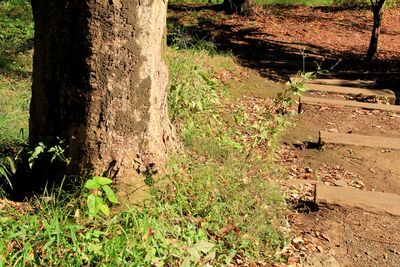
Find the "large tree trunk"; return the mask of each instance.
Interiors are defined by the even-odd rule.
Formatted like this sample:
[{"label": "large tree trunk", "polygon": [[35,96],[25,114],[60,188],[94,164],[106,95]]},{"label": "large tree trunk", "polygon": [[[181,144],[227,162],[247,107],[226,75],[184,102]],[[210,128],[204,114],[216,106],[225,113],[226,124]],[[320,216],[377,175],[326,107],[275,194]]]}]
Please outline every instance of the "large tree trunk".
[{"label": "large tree trunk", "polygon": [[252,0],[225,0],[222,4],[223,10],[229,14],[237,14],[247,16],[252,15],[254,7],[254,1]]},{"label": "large tree trunk", "polygon": [[367,54],[367,58],[366,56],[367,61],[371,61],[375,60],[378,54],[378,43],[380,32],[383,15],[384,7],[386,0],[371,0],[371,4],[373,13],[373,26],[371,38],[369,48]]},{"label": "large tree trunk", "polygon": [[166,1],[138,0],[31,0],[35,24],[35,42],[32,95],[30,114],[30,134],[29,141],[32,146],[43,140],[54,140],[57,136],[68,144],[67,154],[72,160],[67,173],[84,177],[90,175],[102,175],[110,177],[133,177],[139,172],[163,163],[166,159],[169,146],[174,142],[173,130],[167,115],[167,68],[161,57],[162,41],[166,20]]}]

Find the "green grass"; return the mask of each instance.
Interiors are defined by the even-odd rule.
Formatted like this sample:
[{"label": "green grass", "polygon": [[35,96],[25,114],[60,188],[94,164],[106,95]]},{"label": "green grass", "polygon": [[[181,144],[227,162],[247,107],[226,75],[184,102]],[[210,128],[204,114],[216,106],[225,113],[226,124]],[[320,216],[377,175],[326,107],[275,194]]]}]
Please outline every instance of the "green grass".
[{"label": "green grass", "polygon": [[[171,87],[169,98],[170,115],[181,137],[185,149],[171,158],[164,173],[153,177],[154,183],[148,187],[149,197],[129,207],[119,207],[108,217],[89,218],[86,201],[88,192],[78,185],[75,193],[70,195],[55,189],[28,202],[19,204],[0,199],[0,221],[0,266],[151,266],[200,266],[208,264],[215,266],[226,266],[234,263],[269,262],[282,260],[275,254],[288,242],[284,226],[286,222],[286,205],[284,196],[277,186],[269,181],[273,166],[270,160],[280,133],[283,129],[277,118],[265,115],[265,110],[260,109],[247,120],[237,118],[247,117],[245,109],[233,112],[229,108],[228,91],[221,82],[215,79],[217,73],[224,70],[235,70],[236,66],[233,57],[215,53],[212,44],[197,41],[184,49],[177,46],[167,49],[166,57],[170,67]],[[30,79],[32,50],[12,49],[28,42],[32,36],[32,24],[29,7],[26,1],[0,1],[0,19],[3,41],[21,45],[1,46],[0,61],[3,67],[0,72],[0,147],[15,146],[26,141],[26,135],[20,135],[22,128],[26,134],[30,92]],[[4,26],[13,24],[11,17],[18,18],[15,23],[17,29],[9,33]],[[251,146],[256,146],[256,151],[249,156]]]},{"label": "green grass", "polygon": [[0,75],[0,143],[3,147],[17,143],[26,142],[28,123],[28,115],[30,96],[30,79],[15,79]]},{"label": "green grass", "polygon": [[[246,155],[251,142],[241,141],[240,137],[244,134],[224,110],[223,96],[227,90],[214,78],[214,73],[226,68],[234,68],[232,58],[222,55],[211,55],[205,50],[179,50],[169,49],[167,56],[171,72],[172,96],[175,92],[180,100],[170,101],[170,107],[175,109],[174,122],[179,128],[186,152],[178,154],[170,160],[167,172],[155,178],[155,183],[149,187],[151,197],[108,218],[89,219],[85,201],[86,192],[77,191],[76,195],[59,198],[56,193],[47,195],[29,203],[33,209],[24,212],[22,208],[1,209],[0,218],[0,266],[17,265],[41,266],[45,265],[60,266],[97,265],[112,266],[179,266],[192,266],[210,264],[217,266],[226,266],[238,260],[245,262],[267,262],[281,260],[274,254],[287,243],[286,233],[281,229],[285,222],[286,202],[278,187],[268,182],[270,161],[253,158],[247,162]],[[178,84],[182,85],[182,91],[177,93]]]},{"label": "green grass", "polygon": [[23,0],[10,0],[6,1],[0,1],[0,97],[0,142],[1,146],[16,143],[26,142],[28,123],[27,124],[30,96],[30,89],[31,83],[30,79],[31,71],[33,25],[31,11],[29,1]]}]

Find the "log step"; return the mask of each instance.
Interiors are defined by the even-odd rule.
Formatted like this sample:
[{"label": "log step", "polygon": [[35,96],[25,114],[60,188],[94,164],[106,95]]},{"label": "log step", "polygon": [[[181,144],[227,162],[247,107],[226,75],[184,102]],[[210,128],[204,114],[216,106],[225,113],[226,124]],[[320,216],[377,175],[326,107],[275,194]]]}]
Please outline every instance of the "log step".
[{"label": "log step", "polygon": [[376,97],[380,99],[387,99],[390,104],[395,104],[396,98],[396,97],[395,93],[387,89],[383,90],[365,89],[361,88],[347,87],[343,86],[327,85],[307,83],[306,85],[309,90],[312,91],[326,92],[333,93],[349,95],[355,96],[370,97]]},{"label": "log step", "polygon": [[352,208],[360,208],[371,212],[380,213],[386,213],[397,216],[400,216],[400,196],[396,194],[390,193],[364,191],[352,188],[329,186],[321,184],[316,184],[315,197],[315,203],[318,205],[324,204],[337,205]]},{"label": "log step", "polygon": [[322,98],[316,98],[312,97],[302,96],[301,101],[303,104],[316,105],[322,106],[325,105],[333,106],[346,107],[353,107],[366,109],[373,110],[380,110],[394,112],[400,112],[400,106],[396,105],[392,105],[380,104],[361,102],[345,100],[330,99]]},{"label": "log step", "polygon": [[349,87],[372,88],[376,87],[376,82],[372,80],[356,80],[336,79],[314,79],[316,80],[311,80],[306,83],[309,84],[314,84],[331,85]]},{"label": "log step", "polygon": [[393,138],[377,136],[369,136],[354,134],[335,133],[324,131],[319,131],[319,144],[328,144],[326,143],[335,144],[340,144],[351,145],[372,147],[376,148],[389,149],[400,149],[400,138]]}]

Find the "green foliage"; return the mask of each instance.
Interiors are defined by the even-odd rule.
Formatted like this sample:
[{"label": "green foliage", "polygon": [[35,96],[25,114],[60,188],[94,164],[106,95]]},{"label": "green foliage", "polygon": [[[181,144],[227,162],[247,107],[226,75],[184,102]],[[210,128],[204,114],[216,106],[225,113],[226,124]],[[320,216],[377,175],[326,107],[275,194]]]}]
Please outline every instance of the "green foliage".
[{"label": "green foliage", "polygon": [[[91,190],[87,197],[87,204],[88,212],[90,216],[97,216],[100,211],[106,216],[110,215],[109,205],[108,207],[107,201],[113,204],[120,204],[115,194],[109,185],[109,184],[113,183],[111,179],[104,177],[94,176],[85,182],[84,188]],[[106,194],[104,199],[103,194]]]},{"label": "green foliage", "polygon": [[[170,62],[171,80],[171,86],[169,96],[169,107],[170,117],[172,121],[179,120],[190,117],[195,113],[210,111],[213,106],[218,103],[219,99],[218,94],[218,81],[210,77],[208,73],[192,62],[191,63],[187,58],[176,58]],[[193,52],[196,54],[202,52]]]},{"label": "green foliage", "polygon": [[7,156],[8,157],[0,158],[0,186],[1,188],[4,182],[5,182],[9,185],[11,189],[13,188],[11,180],[11,178],[16,172],[15,162],[14,161],[11,157]]},{"label": "green foliage", "polygon": [[63,162],[68,166],[70,162],[71,159],[66,157],[64,154],[65,150],[64,146],[64,140],[57,138],[57,144],[54,145],[49,147],[49,145],[48,145],[43,142],[39,142],[37,146],[32,150],[27,152],[29,169],[30,168],[32,169],[34,162],[38,159],[40,155],[47,153],[51,155],[51,158],[49,164],[53,163],[54,160],[57,159],[61,160]]},{"label": "green foliage", "polygon": [[306,72],[305,64],[306,54],[302,50],[303,62],[303,70],[298,72],[297,77],[290,77],[283,92],[279,92],[274,100],[275,104],[278,105],[283,112],[281,113],[286,113],[286,110],[291,108],[294,102],[293,97],[294,96],[298,97],[301,102],[301,96],[308,91],[308,86],[307,88],[306,83],[317,78],[319,76],[327,73],[335,68],[339,63],[340,65],[341,60],[339,60],[332,66],[328,69],[322,69],[322,62],[318,63],[319,62],[314,62],[316,66],[316,71]]},{"label": "green foliage", "polygon": [[[110,179],[103,177],[93,177],[86,181],[83,191],[71,195],[58,189],[23,204],[6,205],[0,212],[0,266],[202,266],[206,265],[223,266],[234,264],[237,257],[246,263],[279,260],[274,253],[287,243],[286,234],[282,227],[285,222],[285,200],[278,188],[266,180],[270,162],[253,156],[246,160],[247,153],[254,140],[259,140],[254,149],[264,144],[272,147],[278,138],[281,127],[280,118],[269,117],[260,110],[260,122],[263,126],[258,127],[244,106],[232,114],[224,105],[225,88],[214,77],[219,68],[230,68],[233,59],[210,52],[212,45],[199,39],[183,48],[179,46],[168,50],[168,58],[171,76],[171,88],[169,100],[169,109],[183,141],[187,153],[178,155],[170,161],[168,170],[161,176],[152,176],[153,182],[149,184],[150,197],[144,201],[120,211],[110,212],[110,205],[119,202],[110,186]],[[19,129],[26,129],[29,104],[29,79],[23,77],[30,72],[31,53],[25,52],[14,57],[15,63],[8,64],[7,73],[1,74],[0,87],[1,99],[8,99],[0,104],[0,114],[10,114],[10,120],[4,122],[8,142],[27,139],[25,135],[17,139]],[[28,154],[23,151],[33,169],[37,160],[48,159],[49,165],[57,159],[68,164],[69,160],[64,155],[64,146],[60,141],[55,145],[41,143]],[[11,3],[17,11],[25,1],[0,1],[1,9]],[[29,42],[29,30],[25,30],[20,43]],[[11,173],[12,167],[5,157],[1,163]],[[88,211],[89,217],[81,214],[81,210]],[[246,131],[255,136],[248,138]],[[265,153],[274,153],[272,148]],[[9,157],[16,163],[16,157]],[[96,216],[102,213],[109,216]],[[18,114],[11,112],[16,109]]]},{"label": "green foliage", "polygon": [[4,195],[4,181],[13,191],[13,182],[16,178],[17,168],[27,168],[32,169],[33,165],[44,155],[50,155],[50,161],[45,163],[49,165],[53,163],[53,161],[57,159],[67,166],[69,165],[70,159],[65,157],[64,153],[65,151],[64,146],[64,142],[58,138],[58,142],[55,145],[51,146],[48,145],[43,142],[39,142],[37,146],[31,150],[29,150],[25,147],[20,148],[16,151],[5,154],[0,155],[0,191],[1,195]]},{"label": "green foliage", "polygon": [[19,55],[24,53],[32,48],[33,31],[34,31],[30,2],[26,0],[5,0],[0,2],[0,26],[0,73],[16,73],[22,70],[18,60],[15,60]]},{"label": "green foliage", "polygon": [[[30,203],[29,211],[10,209],[0,211],[0,265],[63,266],[101,265],[106,266],[199,266],[206,265],[225,266],[234,263],[238,254],[244,262],[260,261],[265,262],[277,260],[275,253],[287,243],[285,232],[281,230],[285,220],[285,200],[279,189],[266,181],[265,161],[251,158],[252,163],[246,162],[246,153],[254,140],[242,141],[243,134],[228,118],[234,119],[234,114],[225,113],[221,97],[225,91],[213,77],[213,72],[206,66],[209,61],[225,63],[219,56],[211,57],[204,52],[196,51],[178,52],[170,49],[172,86],[181,83],[192,100],[199,101],[204,109],[199,109],[182,98],[170,102],[170,108],[176,108],[175,119],[189,154],[181,154],[171,160],[167,174],[156,178],[150,188],[150,196],[146,201],[114,215],[101,216],[97,214],[109,214],[109,205],[118,202],[110,186],[111,179],[103,177],[93,177],[86,181],[83,192],[69,197],[65,192],[42,197]],[[49,160],[56,154],[63,154],[63,144],[52,148],[42,142],[29,154],[34,165],[37,159],[48,153]],[[252,132],[257,133],[244,106],[235,112],[236,116],[242,115],[238,127],[248,127]],[[276,119],[267,117],[261,109],[260,114],[266,122],[264,129],[275,127]],[[277,138],[270,129],[268,142],[276,142]],[[88,210],[89,218],[81,214],[80,210]]]},{"label": "green foliage", "polygon": [[28,126],[28,115],[30,96],[30,80],[32,48],[33,28],[33,22],[29,0],[4,0],[0,2],[0,145],[0,149],[5,146],[17,144],[25,143],[27,138],[26,133]]},{"label": "green foliage", "polygon": [[289,122],[282,116],[273,116],[267,113],[257,116],[257,120],[251,126],[254,132],[252,135],[253,142],[247,154],[247,158],[249,158],[256,147],[265,143],[269,149],[271,147],[270,155],[274,154],[276,147],[278,138],[285,128]]},{"label": "green foliage", "polygon": [[283,92],[279,92],[274,100],[275,104],[280,106],[283,110],[291,108],[294,103],[293,96],[301,97],[304,93],[308,91],[306,84],[309,80],[316,79],[318,71],[314,72],[309,72],[303,73],[299,72],[297,76],[293,78],[291,77],[287,83],[285,88]]}]

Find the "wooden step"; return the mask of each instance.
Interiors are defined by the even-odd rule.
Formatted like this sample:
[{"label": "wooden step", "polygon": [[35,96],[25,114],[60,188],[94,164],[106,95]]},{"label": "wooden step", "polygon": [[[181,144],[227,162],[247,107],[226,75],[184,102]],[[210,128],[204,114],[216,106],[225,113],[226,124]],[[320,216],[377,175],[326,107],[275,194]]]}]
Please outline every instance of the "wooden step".
[{"label": "wooden step", "polygon": [[303,104],[316,105],[323,106],[325,105],[343,107],[352,107],[373,110],[380,110],[394,112],[400,112],[400,106],[398,105],[392,105],[380,104],[361,102],[346,100],[329,99],[323,98],[319,98],[304,96],[302,96],[301,101]]},{"label": "wooden step", "polygon": [[395,104],[396,100],[396,96],[395,93],[387,89],[383,90],[366,89],[360,88],[349,87],[341,86],[330,85],[314,84],[307,83],[306,85],[309,90],[312,91],[326,92],[333,93],[350,95],[354,96],[369,97],[376,97],[380,99],[387,99],[388,103],[393,104]]},{"label": "wooden step", "polygon": [[[281,60],[277,61],[269,60],[261,60],[260,63],[263,67],[278,68],[280,73],[282,69],[289,73],[290,73],[291,77],[294,72],[298,73],[303,67],[303,63],[300,61],[289,61]],[[311,68],[312,65],[313,67],[313,62],[306,62],[305,65],[307,68]]]},{"label": "wooden step", "polygon": [[315,84],[332,85],[348,87],[355,87],[368,88],[372,88],[376,87],[376,82],[372,80],[356,80],[336,79],[326,79],[320,78],[322,79],[317,79],[308,81],[307,84]]},{"label": "wooden step", "polygon": [[376,148],[389,149],[400,149],[400,138],[393,138],[377,136],[369,136],[354,134],[335,133],[324,131],[319,131],[319,144],[340,144],[351,145],[372,147]]}]

